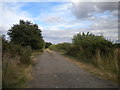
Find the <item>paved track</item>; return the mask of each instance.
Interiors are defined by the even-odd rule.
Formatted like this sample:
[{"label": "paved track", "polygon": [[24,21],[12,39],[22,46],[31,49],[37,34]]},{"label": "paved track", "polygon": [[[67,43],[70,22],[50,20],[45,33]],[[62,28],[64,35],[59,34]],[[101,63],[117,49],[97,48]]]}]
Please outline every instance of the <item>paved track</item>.
[{"label": "paved track", "polygon": [[76,65],[72,63],[67,60],[61,55],[53,51],[49,51],[45,50],[43,54],[37,57],[38,62],[35,67],[33,73],[33,79],[29,82],[28,87],[33,88],[113,88],[117,87],[117,83],[115,83],[111,81],[101,79],[89,73],[84,71],[81,69]]}]

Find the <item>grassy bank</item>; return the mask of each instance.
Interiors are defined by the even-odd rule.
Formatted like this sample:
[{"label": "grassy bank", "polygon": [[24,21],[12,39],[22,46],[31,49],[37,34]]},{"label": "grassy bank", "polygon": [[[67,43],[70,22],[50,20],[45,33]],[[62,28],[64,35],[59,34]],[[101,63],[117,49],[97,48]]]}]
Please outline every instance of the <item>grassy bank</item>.
[{"label": "grassy bank", "polygon": [[[19,20],[19,23],[17,24],[13,24],[9,29],[7,32],[7,35],[3,35],[1,36],[2,42],[2,60],[3,64],[2,65],[3,68],[2,73],[3,75],[2,84],[3,82],[2,87],[5,88],[17,88],[24,87],[24,85],[29,78],[30,74],[28,73],[31,71],[32,65],[33,67],[35,62],[32,57],[33,55],[34,57],[34,53],[40,51],[42,51],[43,47],[44,47],[45,41],[43,40],[42,33],[41,29],[39,29],[38,25],[33,23],[30,21]],[[5,37],[8,37],[9,35],[9,40]]]},{"label": "grassy bank", "polygon": [[35,58],[38,54],[42,53],[41,51],[39,52],[37,51],[38,52],[33,51],[35,52],[32,52],[31,57],[30,55],[31,63],[27,64],[25,64],[21,63],[19,59],[20,59],[20,56],[12,57],[11,57],[10,53],[6,53],[4,54],[2,60],[3,58],[3,64],[2,62],[3,66],[2,75],[3,73],[2,77],[3,75],[2,82],[3,83],[2,86],[4,88],[20,88],[24,87],[22,88],[26,87],[26,83],[30,80],[31,80],[32,76],[31,75],[33,68],[36,64],[36,60]]},{"label": "grassy bank", "polygon": [[[72,43],[60,43],[55,45],[51,45],[49,48],[56,51],[59,51],[61,54],[69,56],[73,58],[82,64],[84,64],[81,66],[86,66],[84,67],[88,69],[87,70],[91,72],[99,75],[107,79],[110,79],[118,82],[119,81],[118,78],[120,74],[119,69],[119,65],[118,65],[120,58],[120,49],[119,44],[114,44],[110,41],[106,40],[103,36],[97,36],[92,34],[86,33],[80,33],[78,34],[73,36]],[[97,69],[95,70],[94,68],[93,70],[93,67]],[[90,68],[91,66],[92,68]]]},{"label": "grassy bank", "polygon": [[36,62],[34,59],[36,56],[37,55],[43,52],[40,50],[32,50],[32,49],[28,47],[24,47],[3,41],[3,45],[2,50],[3,48],[2,52],[3,50],[2,55],[2,77],[3,75],[2,80],[2,87],[5,88],[20,88],[25,87],[25,86],[28,80],[29,81],[31,79],[31,75],[32,69]]},{"label": "grassy bank", "polygon": [[117,82],[118,82],[118,78],[119,72],[118,68],[115,66],[117,64],[118,66],[118,63],[114,62],[112,64],[104,66],[104,64],[99,64],[99,66],[96,65],[90,62],[86,62],[88,61],[81,58],[72,56],[65,54],[65,52],[63,51],[53,50],[56,52],[60,54],[66,56],[63,58],[65,58],[71,62],[75,64],[84,70],[93,74],[97,76],[106,80],[111,80]]},{"label": "grassy bank", "polygon": [[[92,63],[89,63],[89,62],[84,62],[83,60],[77,58],[72,56],[66,55],[65,54],[61,54],[64,55],[66,58],[73,63],[74,63],[84,70],[89,72],[101,78],[107,79],[106,80],[113,80],[113,81],[118,82],[118,76],[117,76],[118,74],[116,76],[116,73],[115,74],[111,72],[110,70],[108,71],[108,69],[104,69],[105,66],[103,67],[101,66],[101,67],[98,67],[92,64]],[[108,66],[105,67],[108,68]],[[102,67],[102,68],[101,67]]]}]

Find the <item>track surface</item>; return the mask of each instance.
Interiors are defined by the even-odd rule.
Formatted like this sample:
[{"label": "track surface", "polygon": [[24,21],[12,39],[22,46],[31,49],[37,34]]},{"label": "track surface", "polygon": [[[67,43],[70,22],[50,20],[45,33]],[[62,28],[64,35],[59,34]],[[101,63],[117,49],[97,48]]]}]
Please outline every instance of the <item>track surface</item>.
[{"label": "track surface", "polygon": [[33,73],[33,79],[28,83],[28,87],[31,88],[114,88],[118,87],[117,83],[111,82],[113,81],[104,80],[95,76],[90,73],[86,72],[80,68],[76,65],[71,62],[70,62],[67,60],[61,55],[53,51],[47,50],[45,50],[44,53],[36,58],[38,61],[38,62],[35,67]]}]

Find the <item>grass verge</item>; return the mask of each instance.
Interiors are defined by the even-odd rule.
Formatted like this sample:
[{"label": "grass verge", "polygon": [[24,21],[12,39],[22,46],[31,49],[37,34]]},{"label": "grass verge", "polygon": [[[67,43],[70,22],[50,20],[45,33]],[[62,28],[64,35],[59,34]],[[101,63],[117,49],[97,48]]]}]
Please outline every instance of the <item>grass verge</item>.
[{"label": "grass verge", "polygon": [[3,82],[2,87],[5,88],[25,88],[27,83],[32,79],[32,75],[33,67],[34,67],[36,62],[35,60],[36,56],[41,54],[43,52],[39,51],[41,52],[38,51],[34,51],[31,56],[30,59],[31,57],[31,64],[27,65],[24,64],[20,62],[19,58],[20,60],[20,57],[19,56],[13,57],[12,58],[10,53],[6,53],[3,55],[2,62],[2,66],[3,64],[2,69],[3,67],[2,74],[3,78],[2,79],[2,84]]},{"label": "grass verge", "polygon": [[106,80],[111,80],[117,82],[118,82],[118,77],[114,74],[110,72],[105,69],[98,67],[97,67],[91,63],[89,62],[84,62],[84,60],[80,60],[79,58],[74,57],[64,54],[64,52],[58,52],[58,51],[56,52],[64,56],[65,59],[75,64],[82,69],[95,75],[99,77],[100,78],[102,78]]}]

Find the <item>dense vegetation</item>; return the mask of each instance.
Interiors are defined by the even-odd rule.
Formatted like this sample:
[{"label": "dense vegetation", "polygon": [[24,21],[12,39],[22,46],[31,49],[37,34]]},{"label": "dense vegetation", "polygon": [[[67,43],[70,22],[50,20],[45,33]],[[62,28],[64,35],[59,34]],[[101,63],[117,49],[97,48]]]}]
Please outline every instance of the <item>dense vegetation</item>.
[{"label": "dense vegetation", "polygon": [[80,33],[78,34],[73,36],[72,41],[72,43],[61,43],[56,45],[52,45],[49,47],[50,49],[62,52],[62,54],[65,54],[76,58],[80,61],[82,62],[91,64],[98,68],[99,68],[106,71],[107,72],[113,75],[111,76],[114,76],[115,80],[117,80],[118,74],[118,59],[120,59],[119,55],[118,54],[120,54],[120,53],[118,53],[119,51],[119,44],[114,44],[111,42],[107,40],[101,35],[100,36],[94,35],[90,33]]},{"label": "dense vegetation", "polygon": [[45,48],[47,48],[51,45],[53,44],[49,42],[45,42]]},{"label": "dense vegetation", "polygon": [[6,40],[4,36],[2,36],[2,63],[3,61],[2,70],[2,77],[3,75],[2,86],[4,88],[11,88],[22,87],[25,82],[27,81],[28,77],[28,76],[26,73],[26,68],[27,68],[34,63],[33,62],[31,58],[32,53],[35,51],[42,51],[43,48],[48,48],[48,47],[53,50],[62,52],[62,54],[65,54],[76,58],[80,61],[85,63],[89,63],[110,73],[112,73],[112,76],[118,77],[118,62],[119,64],[118,60],[120,59],[120,44],[114,44],[111,42],[105,39],[102,35],[98,36],[94,35],[90,33],[80,33],[76,35],[74,35],[72,39],[72,43],[64,43],[56,44],[56,45],[49,42],[45,42],[43,39],[42,34],[40,29],[39,29],[37,24],[34,24],[29,21],[20,20],[19,24],[16,24],[11,27],[8,31],[8,34],[10,38],[10,40]]},{"label": "dense vegetation", "polygon": [[4,34],[2,37],[2,60],[3,64],[2,77],[3,75],[2,86],[4,88],[11,88],[22,87],[25,82],[27,81],[28,77],[28,76],[26,72],[27,68],[33,64],[33,62],[31,58],[32,53],[36,51],[42,51],[44,45],[44,41],[42,37],[41,31],[38,27],[37,24],[34,24],[29,21],[26,21],[20,20],[20,23],[12,26],[10,30],[9,28],[8,34],[10,38],[10,40],[9,41],[5,39]]},{"label": "dense vegetation", "polygon": [[26,21],[26,22],[22,20],[20,20],[19,24],[12,25],[14,26],[10,28],[12,29],[9,29],[8,34],[10,38],[12,43],[17,44],[21,46],[27,47],[31,47],[33,49],[42,49],[44,44],[44,42],[43,38],[41,34],[41,30],[39,29],[37,24],[34,24],[29,21]]}]

